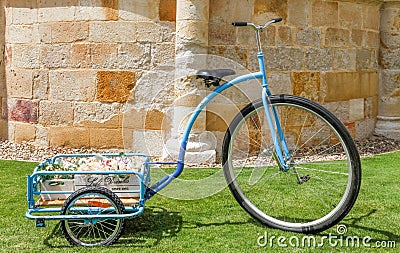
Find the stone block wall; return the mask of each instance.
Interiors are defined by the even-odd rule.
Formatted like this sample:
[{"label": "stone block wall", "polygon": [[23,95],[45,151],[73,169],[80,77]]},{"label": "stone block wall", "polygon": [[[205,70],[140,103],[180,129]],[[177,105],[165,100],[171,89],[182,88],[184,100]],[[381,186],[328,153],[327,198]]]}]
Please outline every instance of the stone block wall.
[{"label": "stone block wall", "polygon": [[7,80],[2,83],[0,96],[2,103],[1,136],[17,142],[30,142],[40,145],[106,148],[123,147],[122,129],[122,108],[134,91],[138,77],[151,68],[168,59],[174,58],[175,6],[174,1],[166,0],[141,1],[59,0],[20,1],[2,1],[4,9],[0,22],[7,22],[1,25],[2,45],[5,45],[4,58],[0,69],[1,80]]},{"label": "stone block wall", "polygon": [[[383,0],[360,1],[356,0],[283,0],[278,1],[256,0],[206,0],[209,11],[201,10],[201,22],[195,18],[180,23],[176,29],[177,0],[37,0],[31,1],[13,0],[3,1],[0,22],[0,44],[4,46],[0,68],[0,96],[1,102],[0,137],[18,142],[30,142],[40,145],[106,148],[141,146],[147,139],[153,146],[152,154],[161,155],[162,130],[168,122],[166,111],[176,98],[176,89],[169,82],[172,76],[161,73],[158,84],[150,81],[153,68],[174,59],[178,51],[186,49],[180,43],[190,44],[191,39],[210,54],[226,57],[252,71],[257,69],[255,36],[251,29],[231,26],[231,21],[250,21],[260,24],[271,18],[282,17],[284,21],[269,27],[262,35],[271,89],[274,93],[286,93],[304,96],[323,104],[343,121],[355,138],[365,138],[374,132],[379,107],[386,110],[379,98],[383,81],[397,84],[396,74],[398,69],[398,44],[395,36],[385,39],[387,35],[396,32],[382,25],[382,15],[392,15],[390,22],[399,18],[396,7],[382,11]],[[214,134],[219,146],[227,126],[237,110],[221,99],[210,105],[205,115],[204,128]],[[252,84],[244,90],[247,96],[235,90],[224,95],[240,108],[247,102],[246,97],[259,97],[257,84]],[[177,44],[176,34],[179,29],[189,33]],[[181,27],[198,22],[202,27]],[[126,102],[133,103],[127,112]],[[380,44],[382,35],[386,45]],[[381,64],[385,70],[380,73]]]},{"label": "stone block wall", "polygon": [[[307,97],[324,105],[338,116],[346,125],[355,138],[365,138],[373,133],[378,110],[379,76],[378,69],[380,14],[380,4],[375,1],[329,1],[317,0],[313,1],[295,0],[269,1],[260,0],[238,1],[234,4],[227,0],[211,0],[210,15],[209,44],[209,53],[224,56],[240,63],[250,70],[257,70],[256,47],[254,30],[242,27],[236,28],[229,25],[232,21],[246,21],[262,24],[271,18],[282,17],[283,21],[268,28],[263,35],[263,47],[266,58],[266,65],[270,73],[269,80],[272,93],[286,93]],[[225,131],[224,126],[218,131]]]}]

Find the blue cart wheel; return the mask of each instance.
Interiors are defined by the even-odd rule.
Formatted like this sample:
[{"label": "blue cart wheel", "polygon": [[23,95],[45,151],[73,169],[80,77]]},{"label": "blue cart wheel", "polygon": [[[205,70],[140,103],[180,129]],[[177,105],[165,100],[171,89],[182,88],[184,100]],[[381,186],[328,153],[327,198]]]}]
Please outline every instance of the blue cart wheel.
[{"label": "blue cart wheel", "polygon": [[111,191],[105,188],[99,187],[87,187],[74,192],[64,203],[62,207],[61,214],[71,216],[75,215],[86,216],[90,215],[92,218],[82,218],[63,220],[61,222],[62,233],[71,244],[77,246],[100,246],[109,245],[117,241],[121,235],[124,227],[124,220],[119,218],[101,219],[93,218],[93,215],[114,215],[123,214],[125,209],[123,204],[119,198]]}]

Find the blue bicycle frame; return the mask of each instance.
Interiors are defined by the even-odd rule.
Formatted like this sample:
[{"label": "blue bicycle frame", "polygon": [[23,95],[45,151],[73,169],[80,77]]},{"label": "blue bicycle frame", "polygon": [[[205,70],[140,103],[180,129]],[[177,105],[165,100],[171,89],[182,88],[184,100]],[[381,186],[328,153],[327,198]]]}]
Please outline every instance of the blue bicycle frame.
[{"label": "blue bicycle frame", "polygon": [[[184,168],[184,161],[189,135],[195,121],[204,108],[221,92],[239,83],[255,79],[262,79],[262,98],[268,123],[275,149],[276,159],[281,169],[286,171],[290,168],[286,163],[290,157],[290,152],[281,127],[277,112],[271,105],[269,98],[271,94],[268,85],[264,60],[264,54],[260,51],[257,56],[259,64],[260,71],[240,76],[219,86],[216,88],[202,100],[193,112],[185,128],[182,141],[180,147],[180,151],[178,161],[175,163],[160,163],[163,164],[176,164],[177,166],[176,170],[163,178],[147,190],[146,199],[150,199],[154,195],[169,184],[173,180],[181,174]],[[156,164],[161,164],[157,162]]]}]

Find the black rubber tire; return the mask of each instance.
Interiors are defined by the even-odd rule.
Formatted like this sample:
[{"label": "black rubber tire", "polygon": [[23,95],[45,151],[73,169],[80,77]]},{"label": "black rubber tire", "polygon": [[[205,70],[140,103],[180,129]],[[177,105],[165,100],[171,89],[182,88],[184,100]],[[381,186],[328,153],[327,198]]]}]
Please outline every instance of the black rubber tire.
[{"label": "black rubber tire", "polygon": [[[95,223],[87,220],[61,220],[61,226],[62,232],[65,237],[70,243],[71,245],[78,246],[86,246],[90,247],[97,246],[104,246],[113,244],[119,239],[123,231],[125,223],[123,219],[115,218],[117,219],[100,220]],[[87,187],[78,190],[69,196],[62,206],[61,213],[62,215],[85,214],[83,213],[75,213],[71,210],[74,206],[75,203],[81,199],[86,199],[90,196],[94,197],[95,201],[102,199],[107,200],[106,205],[113,206],[114,211],[106,214],[123,214],[125,210],[124,205],[117,195],[107,188],[99,187]],[[96,236],[95,229],[99,236],[105,236],[91,241],[85,241],[77,235],[86,227],[89,230],[93,231],[93,236]],[[70,224],[77,223],[79,224],[73,224],[80,227],[78,233],[70,228]],[[105,233],[100,234],[105,227],[113,232],[111,234],[106,236]],[[102,224],[102,222],[107,222],[107,224]]]},{"label": "black rubber tire", "polygon": [[[343,197],[337,196],[340,200],[336,206],[332,207],[332,211],[326,214],[326,218],[322,217],[315,220],[302,220],[301,216],[297,221],[295,218],[276,215],[272,216],[267,212],[261,210],[273,210],[273,205],[279,205],[276,200],[271,201],[271,207],[261,207],[254,203],[246,196],[247,192],[242,190],[241,186],[233,164],[235,146],[235,135],[239,136],[237,142],[241,142],[240,128],[245,125],[246,118],[250,120],[253,115],[260,110],[265,114],[262,100],[260,99],[253,102],[246,106],[232,121],[225,135],[223,143],[223,155],[222,159],[225,178],[233,195],[242,208],[246,211],[254,218],[267,226],[287,231],[306,233],[316,233],[327,229],[336,224],[346,216],[353,206],[357,198],[359,192],[361,181],[361,168],[359,155],[357,149],[351,136],[344,125],[330,112],[322,106],[305,98],[288,95],[276,95],[270,97],[271,104],[278,109],[285,106],[294,108],[305,114],[309,113],[324,122],[330,130],[335,131],[341,146],[346,153],[347,162],[343,162],[344,166],[344,170],[348,171],[347,179],[342,180],[346,182],[345,191]],[[263,192],[261,199],[270,197],[268,191],[263,189],[269,184],[262,184]],[[293,189],[301,193],[300,187],[308,182],[300,184],[298,180],[298,184],[293,184]],[[289,203],[301,205],[309,205],[297,200]],[[302,198],[301,194],[297,195],[293,193],[293,199]],[[289,205],[287,210],[290,216],[290,208],[295,208],[294,205]],[[246,169],[245,165],[237,165],[237,168],[241,167]],[[247,139],[252,140],[251,134],[248,134]],[[313,198],[304,197],[306,202]],[[268,171],[268,167],[263,168],[264,173]],[[282,174],[274,173],[277,175],[283,175],[290,176],[290,174]],[[289,223],[283,219],[290,219]],[[272,181],[268,177],[267,182]],[[310,202],[310,208],[314,207]],[[241,163],[239,158],[237,164]],[[288,117],[292,115],[287,113]],[[276,164],[275,168],[280,165]],[[288,108],[287,112],[291,112]],[[238,155],[240,151],[236,151]],[[269,161],[273,161],[271,157]],[[316,178],[313,182],[317,182]],[[260,203],[265,203],[261,200]]]}]

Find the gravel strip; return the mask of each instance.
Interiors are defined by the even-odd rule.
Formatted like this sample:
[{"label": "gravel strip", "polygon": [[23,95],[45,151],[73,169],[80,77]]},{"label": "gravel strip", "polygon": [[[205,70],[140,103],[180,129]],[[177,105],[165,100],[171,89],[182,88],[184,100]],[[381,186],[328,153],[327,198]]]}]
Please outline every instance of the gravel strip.
[{"label": "gravel strip", "polygon": [[[78,149],[70,148],[56,148],[35,146],[28,143],[22,144],[16,144],[9,141],[0,141],[0,159],[40,162],[52,157],[57,154],[90,153],[118,153],[124,150],[114,149],[90,149],[82,148]],[[355,141],[361,157],[367,157],[372,155],[400,150],[400,140],[395,140],[380,136],[371,136],[370,138],[360,141]],[[202,163],[201,167],[215,166],[210,164],[208,166]],[[220,164],[215,164],[216,168],[220,166]]]}]

